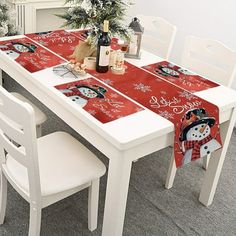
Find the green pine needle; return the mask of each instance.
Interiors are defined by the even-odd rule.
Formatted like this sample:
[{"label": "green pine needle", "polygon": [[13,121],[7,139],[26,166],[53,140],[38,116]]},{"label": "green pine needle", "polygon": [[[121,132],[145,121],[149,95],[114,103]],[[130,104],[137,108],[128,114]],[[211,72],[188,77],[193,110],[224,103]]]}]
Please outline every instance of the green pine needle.
[{"label": "green pine needle", "polygon": [[68,26],[72,28],[90,28],[90,35],[89,40],[95,43],[97,40],[98,36],[101,31],[104,20],[109,20],[109,32],[111,36],[117,36],[127,41],[130,37],[130,31],[126,25],[125,27],[122,23],[126,14],[128,8],[132,3],[130,0],[128,4],[127,1],[122,0],[66,0],[65,4],[70,4],[71,6],[64,14],[56,15],[65,20],[65,24],[62,26]]}]

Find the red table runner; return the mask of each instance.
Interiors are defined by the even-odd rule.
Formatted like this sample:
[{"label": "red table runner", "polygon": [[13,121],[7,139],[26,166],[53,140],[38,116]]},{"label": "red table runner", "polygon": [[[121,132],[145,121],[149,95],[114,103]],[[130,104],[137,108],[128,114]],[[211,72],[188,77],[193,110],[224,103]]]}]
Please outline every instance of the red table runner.
[{"label": "red table runner", "polygon": [[31,40],[27,38],[21,38],[17,39],[1,41],[0,42],[0,49],[13,59],[23,67],[32,73],[35,72],[63,63],[65,63],[65,61],[56,55],[50,52]]},{"label": "red table runner", "polygon": [[[126,73],[123,75],[115,75],[110,72],[103,74],[98,73],[95,71],[90,71],[89,73],[123,93],[154,112],[171,121],[175,126],[175,137],[174,146],[176,166],[179,167],[191,161],[207,155],[221,147],[221,139],[219,133],[219,111],[218,107],[171,83],[163,79],[134,66],[128,63],[125,63],[127,67]],[[200,77],[195,77],[192,81],[199,80],[204,81],[199,88],[195,86],[191,87],[193,91],[206,89],[210,87],[218,86],[217,84],[210,82]],[[161,65],[166,63],[162,62]]]},{"label": "red table runner", "polygon": [[106,123],[123,117],[135,113],[144,109],[129,100],[112,89],[106,86],[93,78],[89,78],[82,80],[73,82],[59,85],[55,86],[55,88],[62,92],[66,96],[76,103],[81,107],[88,112],[97,119],[103,123]]}]

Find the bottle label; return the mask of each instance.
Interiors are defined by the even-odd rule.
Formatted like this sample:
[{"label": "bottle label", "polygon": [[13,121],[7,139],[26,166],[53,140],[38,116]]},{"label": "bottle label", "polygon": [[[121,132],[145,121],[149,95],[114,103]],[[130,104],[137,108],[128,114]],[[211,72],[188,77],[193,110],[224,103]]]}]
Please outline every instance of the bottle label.
[{"label": "bottle label", "polygon": [[114,66],[116,70],[123,70],[124,66],[124,53],[120,52],[117,52],[116,58],[115,61],[115,66]]},{"label": "bottle label", "polygon": [[100,66],[107,66],[109,65],[110,51],[110,46],[101,46],[100,49],[99,65]]}]

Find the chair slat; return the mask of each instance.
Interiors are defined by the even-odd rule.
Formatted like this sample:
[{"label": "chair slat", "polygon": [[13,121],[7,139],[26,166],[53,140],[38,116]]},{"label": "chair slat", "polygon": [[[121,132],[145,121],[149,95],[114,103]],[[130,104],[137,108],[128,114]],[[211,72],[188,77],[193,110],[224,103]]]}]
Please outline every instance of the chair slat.
[{"label": "chair slat", "polygon": [[19,100],[13,96],[11,94],[12,99],[13,100],[11,100],[6,97],[2,97],[0,101],[0,113],[2,113],[11,120],[13,121],[17,120],[16,124],[17,123],[19,123],[23,130],[27,125],[28,115],[24,107],[21,106],[22,102],[23,104],[27,104]]},{"label": "chair slat", "polygon": [[0,138],[1,146],[3,146],[7,153],[11,156],[18,162],[26,167],[28,167],[28,160],[27,162],[26,156],[23,152],[23,147],[20,147],[20,148],[14,145],[6,136],[1,130],[0,133]]},{"label": "chair slat", "polygon": [[20,126],[15,124],[16,123],[10,120],[5,116],[2,114],[0,114],[0,127],[3,132],[4,133],[8,136],[7,137],[19,144],[24,146],[25,144],[24,132],[23,131]]},{"label": "chair slat", "polygon": [[164,19],[159,17],[152,16],[138,15],[137,17],[140,21],[141,25],[144,26],[144,33],[142,43],[143,48],[144,48],[151,51],[157,55],[163,58],[168,59],[170,52],[172,48],[176,32],[176,27]]},{"label": "chair slat", "polygon": [[182,66],[206,77],[220,84],[230,87],[236,73],[236,53],[230,49],[220,42],[215,40],[203,39],[192,36],[188,36],[186,40],[185,46],[182,58]]}]

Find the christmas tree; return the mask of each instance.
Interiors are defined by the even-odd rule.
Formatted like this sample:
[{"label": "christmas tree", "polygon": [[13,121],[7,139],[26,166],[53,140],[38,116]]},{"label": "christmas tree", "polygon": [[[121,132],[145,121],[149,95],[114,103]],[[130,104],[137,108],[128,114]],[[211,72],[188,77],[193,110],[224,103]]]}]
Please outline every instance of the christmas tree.
[{"label": "christmas tree", "polygon": [[7,36],[15,35],[17,32],[16,27],[15,29],[14,18],[15,20],[14,12],[6,2],[5,0],[1,0],[0,5],[0,37]]},{"label": "christmas tree", "polygon": [[119,37],[123,39],[129,39],[130,31],[128,27],[123,24],[127,9],[132,3],[132,1],[114,0],[67,0],[66,3],[72,4],[72,7],[67,10],[64,14],[60,15],[66,22],[63,26],[69,26],[73,28],[87,28],[91,29],[89,35],[89,39],[93,45],[95,44],[98,36],[102,27],[104,20],[109,20],[109,27],[110,35]]}]

